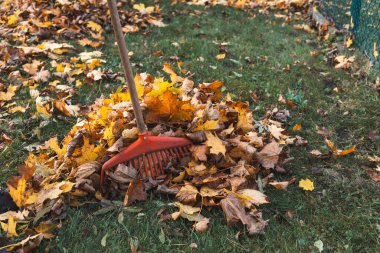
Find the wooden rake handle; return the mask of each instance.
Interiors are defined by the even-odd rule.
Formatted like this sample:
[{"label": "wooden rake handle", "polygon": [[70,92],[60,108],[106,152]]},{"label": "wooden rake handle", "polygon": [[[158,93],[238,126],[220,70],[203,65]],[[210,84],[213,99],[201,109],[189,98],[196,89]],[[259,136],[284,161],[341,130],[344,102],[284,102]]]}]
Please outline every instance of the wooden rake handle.
[{"label": "wooden rake handle", "polygon": [[147,128],[144,121],[137,92],[135,84],[131,65],[129,60],[128,53],[128,49],[127,49],[122,30],[119,16],[116,3],[116,0],[107,0],[110,11],[111,18],[114,31],[115,35],[124,72],[126,78],[129,91],[138,129],[141,134],[147,132]]}]

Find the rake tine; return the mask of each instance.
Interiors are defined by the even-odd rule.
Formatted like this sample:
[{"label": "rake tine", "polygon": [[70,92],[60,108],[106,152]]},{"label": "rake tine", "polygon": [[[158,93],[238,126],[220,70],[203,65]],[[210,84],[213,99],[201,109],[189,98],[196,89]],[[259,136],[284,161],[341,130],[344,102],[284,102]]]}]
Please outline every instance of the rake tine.
[{"label": "rake tine", "polygon": [[148,176],[152,176],[150,171],[149,170],[149,162],[147,157],[145,153],[143,157],[144,168],[146,172],[147,177]]},{"label": "rake tine", "polygon": [[135,169],[138,169],[138,164],[136,159],[133,159],[133,165]]},{"label": "rake tine", "polygon": [[165,164],[166,163],[168,162],[168,158],[166,157],[166,153],[163,151],[162,151],[158,154],[160,154]]},{"label": "rake tine", "polygon": [[155,152],[155,156],[156,155],[160,169],[162,173],[163,174],[164,174],[163,165],[162,166],[163,160],[162,156],[160,152],[156,152],[158,153]]},{"label": "rake tine", "polygon": [[149,172],[150,172],[152,177],[156,176],[156,172],[154,170],[154,165],[153,158],[151,154],[147,154],[147,158],[149,166]]},{"label": "rake tine", "polygon": [[148,175],[144,164],[144,160],[143,156],[141,156],[137,159],[139,159],[139,169],[141,174],[145,176],[143,177],[146,177]]},{"label": "rake tine", "polygon": [[172,158],[176,159],[176,155],[172,149],[168,150],[170,151]]},{"label": "rake tine", "polygon": [[163,174],[161,162],[158,158],[157,154],[158,153],[154,152],[153,151],[152,156],[155,161],[155,166],[156,170],[158,173],[159,174]]},{"label": "rake tine", "polygon": [[179,152],[181,155],[181,157],[185,157],[185,153],[183,151],[181,147],[180,147],[178,148],[177,148]]}]

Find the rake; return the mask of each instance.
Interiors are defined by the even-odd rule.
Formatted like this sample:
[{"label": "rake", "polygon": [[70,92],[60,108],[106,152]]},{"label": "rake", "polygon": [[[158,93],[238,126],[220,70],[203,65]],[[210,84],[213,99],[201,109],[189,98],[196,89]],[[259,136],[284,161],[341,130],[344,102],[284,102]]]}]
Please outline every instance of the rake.
[{"label": "rake", "polygon": [[132,70],[128,55],[128,50],[124,38],[122,30],[115,0],[107,0],[110,11],[112,23],[124,72],[126,78],[137,126],[139,132],[137,140],[125,149],[103,164],[101,171],[101,188],[103,192],[104,176],[105,171],[110,169],[122,163],[137,169],[141,178],[152,177],[156,177],[165,173],[164,169],[164,165],[170,162],[177,161],[190,153],[189,149],[192,144],[191,141],[185,138],[169,137],[150,136],[144,121],[137,93]]}]

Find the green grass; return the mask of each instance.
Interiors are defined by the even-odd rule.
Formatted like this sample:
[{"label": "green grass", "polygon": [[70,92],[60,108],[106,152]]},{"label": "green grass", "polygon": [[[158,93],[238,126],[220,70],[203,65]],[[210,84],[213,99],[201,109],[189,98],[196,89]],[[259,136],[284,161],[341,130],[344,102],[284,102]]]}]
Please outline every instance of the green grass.
[{"label": "green grass", "polygon": [[[368,154],[379,154],[380,137],[373,141],[368,138],[368,132],[380,128],[380,98],[363,80],[355,80],[346,73],[332,68],[324,63],[323,56],[311,57],[309,51],[322,50],[314,35],[294,30],[291,25],[282,27],[282,20],[259,14],[255,17],[242,11],[220,7],[204,8],[181,5],[172,7],[165,4],[163,10],[168,26],[161,28],[148,28],[152,31],[146,35],[147,30],[126,36],[127,44],[134,53],[131,59],[136,64],[134,72],[149,72],[155,76],[165,75],[162,68],[164,62],[175,62],[169,59],[175,55],[184,62],[183,67],[194,73],[193,80],[198,82],[225,81],[226,92],[231,92],[237,100],[250,101],[258,118],[273,107],[286,108],[277,102],[279,94],[295,97],[301,102],[301,106],[290,110],[292,117],[285,123],[289,131],[296,122],[302,124],[303,128],[298,134],[310,141],[307,147],[291,148],[291,154],[295,159],[286,165],[286,169],[299,179],[308,177],[316,183],[316,189],[312,192],[304,192],[295,185],[289,187],[288,191],[280,191],[267,188],[265,193],[270,197],[271,204],[262,207],[265,218],[270,220],[265,235],[250,237],[243,233],[238,235],[239,231],[244,231],[242,226],[228,227],[221,211],[217,209],[206,211],[205,215],[211,218],[210,230],[202,235],[192,231],[192,223],[182,220],[160,222],[156,214],[161,207],[172,201],[169,197],[150,195],[150,201],[136,205],[143,210],[138,214],[124,211],[125,218],[122,225],[117,222],[118,210],[102,215],[93,215],[94,211],[101,209],[100,204],[89,203],[79,209],[70,209],[67,218],[50,246],[54,252],[129,252],[131,238],[138,238],[144,252],[318,252],[313,245],[316,240],[323,240],[325,252],[380,252],[380,232],[378,228],[380,221],[380,186],[369,179],[361,167],[365,162],[363,158]],[[5,122],[0,127],[16,141],[0,153],[0,176],[2,181],[15,172],[16,165],[21,163],[27,154],[23,147],[33,143],[44,141],[56,133],[61,138],[73,123],[73,118],[65,122],[58,119],[40,128],[40,137],[32,131],[41,123],[41,119],[19,116],[18,123],[11,131]],[[326,150],[323,137],[315,132],[316,126],[325,127],[333,132],[332,139],[339,148],[346,148],[356,144],[358,150],[354,155],[323,160],[313,158],[307,153],[314,149]],[[83,86],[74,99],[83,104],[89,104],[101,95],[106,96],[121,84],[117,82],[113,83],[104,82],[91,86]],[[108,67],[120,72],[117,50],[110,35],[104,49]],[[219,45],[223,42],[229,43],[226,47],[229,53],[224,60],[218,60],[214,57],[219,53]],[[261,103],[253,105],[248,91],[255,91],[261,98]],[[108,233],[106,248],[101,246],[101,239]],[[289,210],[294,211],[294,219],[287,218],[285,214]],[[154,57],[153,53],[160,50],[164,51],[163,57]],[[319,116],[317,108],[327,111],[327,116]],[[198,250],[192,250],[188,245],[193,242],[198,245]],[[28,95],[19,96],[19,101],[28,101]],[[250,57],[253,64],[246,63],[245,57]],[[190,15],[195,10],[201,11],[200,15]],[[314,168],[319,168],[320,174],[313,174]],[[291,72],[282,71],[289,64]],[[294,38],[300,38],[302,42],[296,43]],[[38,250],[42,252],[47,242]],[[289,179],[289,175],[277,177]],[[338,87],[338,93],[332,90]]]}]

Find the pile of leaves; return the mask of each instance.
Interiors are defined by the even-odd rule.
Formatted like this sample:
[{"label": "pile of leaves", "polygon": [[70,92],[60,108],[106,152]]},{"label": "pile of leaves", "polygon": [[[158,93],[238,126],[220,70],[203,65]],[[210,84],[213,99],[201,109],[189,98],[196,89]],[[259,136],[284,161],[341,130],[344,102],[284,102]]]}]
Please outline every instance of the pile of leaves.
[{"label": "pile of leaves", "polygon": [[262,233],[267,223],[258,207],[269,202],[268,198],[263,192],[263,188],[270,185],[278,189],[284,189],[296,179],[280,182],[274,180],[274,172],[285,172],[283,165],[287,160],[288,144],[302,144],[302,137],[292,138],[286,135],[281,123],[272,119],[270,113],[259,120],[254,119],[247,103],[235,101],[227,94],[224,98],[220,90],[222,82],[203,83],[196,87],[189,78],[184,78],[176,74],[169,64],[165,64],[163,70],[170,75],[170,82],[144,73],[135,77],[138,94],[151,135],[186,137],[192,141],[191,156],[176,163],[170,161],[165,168],[166,174],[157,178],[141,179],[138,170],[131,165],[121,164],[107,172],[106,194],[101,195],[99,178],[100,168],[103,163],[135,140],[138,134],[129,94],[126,87],[121,87],[108,98],[98,98],[85,115],[60,142],[56,137],[38,147],[36,152],[30,153],[24,164],[20,167],[18,176],[14,176],[7,182],[10,194],[20,210],[0,214],[1,229],[10,237],[25,235],[30,236],[22,242],[5,248],[27,247],[38,244],[44,238],[54,237],[49,231],[57,226],[58,221],[65,218],[68,206],[79,206],[90,198],[105,202],[120,195],[125,195],[124,205],[130,205],[139,200],[147,200],[147,191],[174,196],[175,202],[159,212],[162,220],[184,218],[194,222],[194,229],[199,232],[207,231],[209,220],[205,215],[205,209],[222,208],[228,224],[243,223],[249,234]]},{"label": "pile of leaves", "polygon": [[[69,116],[78,114],[79,107],[72,104],[72,97],[78,88],[84,84],[91,84],[102,79],[112,78],[114,75],[108,70],[102,69],[103,59],[100,51],[87,52],[83,47],[93,49],[102,47],[104,43],[104,31],[111,29],[111,22],[106,1],[89,0],[77,1],[68,0],[34,1],[30,0],[16,1],[5,0],[0,3],[0,38],[0,70],[2,74],[0,81],[0,106],[5,109],[3,115],[7,113],[25,112],[28,108],[12,102],[12,99],[22,87],[29,88],[30,95],[35,101],[38,112],[49,118],[56,111]],[[146,7],[142,4],[136,4],[126,8],[126,1],[118,1],[121,20],[124,32],[136,32],[150,25],[159,26],[164,26],[158,5]],[[60,43],[61,39],[71,43]]]}]

